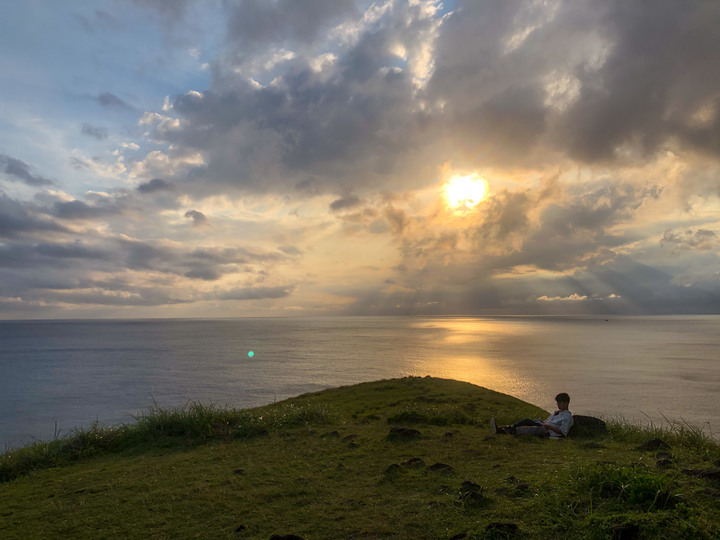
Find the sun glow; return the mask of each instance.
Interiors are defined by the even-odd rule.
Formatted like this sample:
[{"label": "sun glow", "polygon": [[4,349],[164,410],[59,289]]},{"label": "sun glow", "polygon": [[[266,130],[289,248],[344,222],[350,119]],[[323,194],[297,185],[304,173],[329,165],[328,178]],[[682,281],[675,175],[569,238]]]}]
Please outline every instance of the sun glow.
[{"label": "sun glow", "polygon": [[487,189],[487,181],[476,175],[470,175],[468,176],[456,176],[450,179],[445,185],[445,189],[449,207],[456,209],[463,208],[471,208],[476,206],[485,198]]}]

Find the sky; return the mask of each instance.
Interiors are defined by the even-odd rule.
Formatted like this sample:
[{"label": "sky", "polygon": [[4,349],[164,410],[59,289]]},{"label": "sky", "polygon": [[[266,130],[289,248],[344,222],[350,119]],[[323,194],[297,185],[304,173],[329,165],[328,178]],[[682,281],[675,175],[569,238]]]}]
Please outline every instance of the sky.
[{"label": "sky", "polygon": [[362,0],[28,0],[3,4],[0,34],[0,319],[361,315],[659,314],[720,312],[720,3],[714,0],[625,1],[561,0],[494,1]]}]

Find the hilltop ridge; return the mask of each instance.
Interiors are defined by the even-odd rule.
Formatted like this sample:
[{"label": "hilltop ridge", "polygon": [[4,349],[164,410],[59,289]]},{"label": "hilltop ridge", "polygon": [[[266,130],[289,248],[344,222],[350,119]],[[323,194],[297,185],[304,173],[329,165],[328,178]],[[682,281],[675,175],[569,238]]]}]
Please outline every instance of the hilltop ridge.
[{"label": "hilltop ridge", "polygon": [[[720,534],[719,481],[711,472],[720,465],[720,446],[695,429],[643,428],[611,421],[606,435],[554,440],[491,435],[487,427],[491,415],[501,423],[548,413],[516,398],[464,382],[433,378],[410,377],[366,383],[311,393],[260,408],[243,410],[191,404],[181,410],[150,410],[133,425],[89,430],[64,439],[9,452],[0,458],[0,533],[4,538],[101,536],[119,538],[267,538],[288,535],[304,538],[710,538]],[[660,438],[664,448],[641,447],[652,438]]]}]

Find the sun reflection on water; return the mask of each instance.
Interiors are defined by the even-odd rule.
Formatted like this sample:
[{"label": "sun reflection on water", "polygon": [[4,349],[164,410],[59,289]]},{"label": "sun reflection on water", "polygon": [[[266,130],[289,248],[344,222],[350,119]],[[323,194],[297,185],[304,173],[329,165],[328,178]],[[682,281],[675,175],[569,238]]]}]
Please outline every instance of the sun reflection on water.
[{"label": "sun reflection on water", "polygon": [[524,326],[517,321],[489,320],[474,318],[441,318],[429,320],[422,320],[412,323],[413,327],[425,330],[423,334],[424,346],[435,351],[435,355],[423,355],[414,360],[412,368],[419,374],[462,380],[501,392],[506,393],[537,404],[544,404],[547,400],[538,383],[513,358],[506,355],[508,341],[525,335]]}]

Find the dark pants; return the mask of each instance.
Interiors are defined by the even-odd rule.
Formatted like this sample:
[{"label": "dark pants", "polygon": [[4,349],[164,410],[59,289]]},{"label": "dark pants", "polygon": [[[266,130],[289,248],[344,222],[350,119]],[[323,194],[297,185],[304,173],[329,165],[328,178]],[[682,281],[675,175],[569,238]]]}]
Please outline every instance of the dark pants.
[{"label": "dark pants", "polygon": [[542,426],[542,422],[538,420],[534,420],[527,418],[525,418],[511,425],[511,427],[515,428],[523,426],[533,427],[536,426]]},{"label": "dark pants", "polygon": [[504,431],[514,435],[533,435],[543,437],[548,437],[550,432],[543,426],[541,421],[525,418],[509,426],[509,428]]}]

